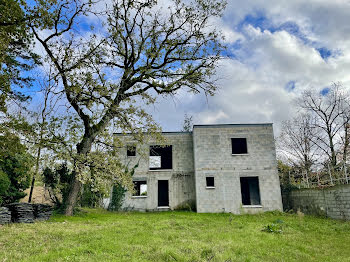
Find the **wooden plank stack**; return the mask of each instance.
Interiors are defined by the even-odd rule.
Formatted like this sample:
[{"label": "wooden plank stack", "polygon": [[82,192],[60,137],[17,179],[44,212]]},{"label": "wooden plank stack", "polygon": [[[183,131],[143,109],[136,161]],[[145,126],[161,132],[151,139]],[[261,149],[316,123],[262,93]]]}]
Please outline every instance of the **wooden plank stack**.
[{"label": "wooden plank stack", "polygon": [[0,207],[0,225],[7,224],[11,222],[11,213],[8,208],[4,207]]},{"label": "wooden plank stack", "polygon": [[7,205],[7,207],[0,207],[0,224],[4,224],[12,222],[19,223],[32,223],[36,220],[48,220],[51,216],[53,212],[53,207],[49,205],[45,204],[41,204],[19,203],[12,203]]},{"label": "wooden plank stack", "polygon": [[53,210],[52,206],[45,204],[33,204],[34,214],[34,216],[36,220],[47,220],[51,217]]},{"label": "wooden plank stack", "polygon": [[13,203],[6,206],[10,209],[10,210],[12,214],[12,222],[21,223],[33,223],[34,221],[34,215],[33,208],[32,204],[28,203]]}]

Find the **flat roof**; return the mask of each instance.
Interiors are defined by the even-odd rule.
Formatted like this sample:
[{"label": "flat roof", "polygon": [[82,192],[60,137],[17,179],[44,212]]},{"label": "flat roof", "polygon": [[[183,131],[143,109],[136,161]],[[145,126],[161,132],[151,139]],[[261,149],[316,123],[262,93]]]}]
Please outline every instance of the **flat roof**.
[{"label": "flat roof", "polygon": [[[271,126],[274,124],[272,123],[249,123],[245,124],[216,124],[198,125],[193,125],[193,128],[213,128],[232,127],[239,127],[258,126]],[[160,132],[163,134],[173,135],[182,134],[190,134],[193,132],[185,131],[172,131],[168,132]],[[131,135],[131,133],[125,133],[127,134],[115,132],[114,135]]]},{"label": "flat roof", "polygon": [[245,124],[217,124],[199,125],[193,125],[193,128],[214,128],[227,127],[231,127],[248,126],[271,126],[274,124],[272,123],[249,123]]},{"label": "flat roof", "polygon": [[[171,132],[160,132],[163,134],[175,135],[180,134],[192,134],[192,132],[190,131],[175,131]],[[127,134],[121,133],[113,133],[116,135],[131,135],[131,133],[125,133]]]}]

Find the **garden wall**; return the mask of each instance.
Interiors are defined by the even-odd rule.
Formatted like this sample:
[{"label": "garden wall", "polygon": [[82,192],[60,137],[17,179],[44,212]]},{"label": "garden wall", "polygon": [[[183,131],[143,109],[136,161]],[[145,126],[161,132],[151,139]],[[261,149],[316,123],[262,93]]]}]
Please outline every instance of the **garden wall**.
[{"label": "garden wall", "polygon": [[317,215],[323,215],[331,218],[338,219],[343,219],[350,220],[350,185],[340,185],[332,187],[323,189],[304,189],[292,190],[289,195],[289,199],[284,198],[284,200],[288,201],[289,207],[295,210],[300,209],[303,213]]}]

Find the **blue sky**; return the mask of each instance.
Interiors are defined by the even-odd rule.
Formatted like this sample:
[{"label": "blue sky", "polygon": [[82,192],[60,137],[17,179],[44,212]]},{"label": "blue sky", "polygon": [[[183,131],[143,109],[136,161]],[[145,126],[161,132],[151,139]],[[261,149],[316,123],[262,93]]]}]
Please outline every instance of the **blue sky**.
[{"label": "blue sky", "polygon": [[[218,83],[220,88],[215,96],[207,98],[204,94],[194,95],[181,91],[175,97],[162,98],[153,106],[148,109],[156,121],[160,123],[164,131],[176,131],[181,130],[185,114],[193,115],[194,124],[243,123],[259,123],[270,122],[274,123],[277,135],[282,121],[293,117],[296,111],[292,101],[299,96],[303,90],[313,88],[325,94],[333,82],[341,82],[345,87],[350,87],[350,29],[348,22],[350,11],[350,2],[346,0],[335,0],[331,1],[321,0],[295,0],[291,1],[283,0],[247,0],[243,1],[233,0],[228,0],[227,8],[222,18],[210,22],[225,34],[225,43],[228,47],[226,58],[221,61],[217,73],[220,79]],[[170,0],[162,0],[161,4],[169,4]],[[83,23],[83,28],[88,29],[87,24]]]}]

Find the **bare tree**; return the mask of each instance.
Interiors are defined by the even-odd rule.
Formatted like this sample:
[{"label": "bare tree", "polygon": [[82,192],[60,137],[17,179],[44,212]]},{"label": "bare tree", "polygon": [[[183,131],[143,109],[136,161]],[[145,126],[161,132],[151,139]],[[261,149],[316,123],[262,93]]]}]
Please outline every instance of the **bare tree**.
[{"label": "bare tree", "polygon": [[189,4],[185,4],[179,0],[175,0],[168,9],[160,9],[156,0],[137,1],[127,0],[114,1],[111,11],[95,13],[102,21],[106,21],[106,26],[100,25],[99,32],[92,31],[84,35],[80,35],[79,21],[86,15],[93,15],[94,5],[93,1],[67,0],[51,1],[42,1],[36,0],[36,4],[43,13],[42,17],[51,21],[45,24],[32,22],[31,28],[35,37],[45,50],[46,58],[55,68],[54,75],[62,87],[70,108],[69,114],[76,114],[83,126],[80,140],[76,145],[76,153],[80,161],[76,168],[76,173],[67,202],[65,214],[71,216],[82,184],[80,178],[88,160],[81,160],[92,156],[92,146],[108,129],[113,122],[113,128],[141,135],[140,130],[156,131],[157,129],[150,116],[138,105],[154,103],[158,94],[172,95],[182,88],[195,93],[203,91],[211,95],[217,88],[214,76],[217,63],[221,57],[222,48],[220,32],[210,25],[209,21],[213,17],[220,16],[225,6],[224,1],[196,0]]},{"label": "bare tree", "polygon": [[191,132],[193,128],[193,116],[186,113],[184,116],[184,119],[182,131],[185,132]]},{"label": "bare tree", "polygon": [[341,145],[342,149],[341,147],[342,160],[344,164],[347,164],[348,157],[348,153],[350,142],[350,97],[348,93],[346,93],[343,89],[343,96],[344,98],[340,106],[342,113],[343,111],[341,120],[342,124],[342,128],[340,131]]},{"label": "bare tree", "polygon": [[[329,162],[333,170],[337,165],[338,157],[341,147],[341,139],[342,135],[341,133],[344,128],[347,129],[349,118],[347,105],[348,105],[347,101],[348,97],[343,91],[340,84],[334,84],[330,89],[323,93],[312,90],[305,91],[302,95],[302,97],[298,102],[301,107],[315,118],[315,121],[312,127],[318,130],[317,135],[314,139],[314,142],[323,153],[328,156]],[[349,143],[346,134],[344,142]]]},{"label": "bare tree", "polygon": [[36,155],[35,160],[35,168],[34,173],[32,179],[30,191],[28,200],[29,204],[32,200],[32,197],[36,178],[38,178],[42,154],[42,151],[49,148],[49,143],[55,141],[47,135],[48,127],[49,117],[55,113],[56,105],[58,98],[54,96],[54,91],[57,87],[57,83],[50,78],[51,75],[50,70],[41,81],[37,82],[41,88],[40,92],[43,98],[42,97],[41,105],[37,104],[38,112],[34,112],[34,122],[32,127],[32,131],[27,137],[34,150]]},{"label": "bare tree", "polygon": [[311,170],[317,159],[318,148],[314,142],[316,135],[317,130],[313,129],[315,119],[311,115],[305,114],[300,114],[291,120],[283,122],[281,134],[278,139],[278,143],[277,143],[279,152],[294,166],[298,167],[303,170],[305,170],[308,175]]}]

